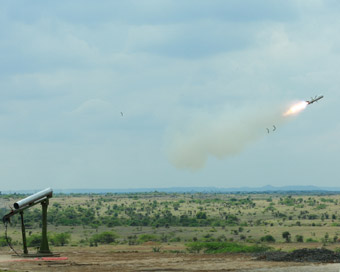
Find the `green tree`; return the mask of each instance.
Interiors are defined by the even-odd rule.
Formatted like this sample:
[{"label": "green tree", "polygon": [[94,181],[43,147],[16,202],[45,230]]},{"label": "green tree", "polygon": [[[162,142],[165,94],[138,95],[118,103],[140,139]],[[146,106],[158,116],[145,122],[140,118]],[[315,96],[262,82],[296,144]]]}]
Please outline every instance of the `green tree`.
[{"label": "green tree", "polygon": [[291,240],[291,234],[287,231],[286,231],[282,233],[282,236],[286,241],[288,244]]}]

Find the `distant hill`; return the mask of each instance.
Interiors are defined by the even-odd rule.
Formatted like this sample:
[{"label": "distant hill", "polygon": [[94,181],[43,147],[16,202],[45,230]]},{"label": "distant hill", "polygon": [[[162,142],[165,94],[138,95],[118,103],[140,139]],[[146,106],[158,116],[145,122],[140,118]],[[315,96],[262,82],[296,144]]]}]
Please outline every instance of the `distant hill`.
[{"label": "distant hill", "polygon": [[[136,193],[153,192],[176,193],[246,193],[257,192],[255,193],[266,192],[340,192],[340,187],[328,187],[306,186],[287,186],[277,187],[268,185],[261,187],[241,187],[229,188],[207,187],[180,187],[158,188],[148,188],[114,189],[60,189],[54,188],[54,193],[75,194],[89,194],[122,193]],[[29,194],[34,193],[40,190],[12,190],[10,191],[2,191],[3,194],[11,194],[15,193],[22,194]]]},{"label": "distant hill", "polygon": [[121,189],[81,189],[59,190],[55,190],[55,192],[66,193],[129,193],[133,193],[152,192],[177,193],[215,193],[221,193],[248,192],[278,192],[301,191],[335,191],[340,192],[340,187],[333,187],[335,188],[328,187],[306,186],[288,186],[276,187],[269,185],[261,187],[249,187],[229,188],[207,187],[180,187],[158,188],[143,188]]}]

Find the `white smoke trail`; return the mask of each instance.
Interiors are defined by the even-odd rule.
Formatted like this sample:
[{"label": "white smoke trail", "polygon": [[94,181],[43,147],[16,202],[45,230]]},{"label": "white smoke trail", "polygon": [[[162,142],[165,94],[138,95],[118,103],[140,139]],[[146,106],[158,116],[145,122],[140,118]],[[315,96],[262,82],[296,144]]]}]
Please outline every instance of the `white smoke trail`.
[{"label": "white smoke trail", "polygon": [[210,155],[220,159],[238,154],[249,144],[255,141],[261,137],[267,135],[267,128],[273,130],[273,125],[278,126],[288,119],[281,114],[284,112],[282,106],[266,108],[264,107],[259,108],[249,107],[235,111],[223,111],[217,114],[206,114],[203,116],[197,117],[187,125],[185,129],[178,130],[170,137],[169,154],[169,158],[173,165],[179,168],[196,169],[202,168]]}]

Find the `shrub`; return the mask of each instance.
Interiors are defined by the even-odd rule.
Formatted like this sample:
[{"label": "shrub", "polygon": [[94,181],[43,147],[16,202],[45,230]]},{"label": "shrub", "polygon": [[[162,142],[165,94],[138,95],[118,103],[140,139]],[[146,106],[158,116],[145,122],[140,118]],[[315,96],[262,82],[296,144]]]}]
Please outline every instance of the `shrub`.
[{"label": "shrub", "polygon": [[152,248],[153,252],[160,252],[161,247],[154,247]]},{"label": "shrub", "polygon": [[180,242],[181,240],[181,238],[179,237],[175,237],[171,239],[170,242]]},{"label": "shrub", "polygon": [[51,244],[57,246],[63,246],[69,243],[70,241],[71,236],[70,233],[58,233],[53,235],[52,235],[49,240],[50,240]]},{"label": "shrub", "polygon": [[274,237],[271,235],[267,235],[260,238],[261,243],[262,242],[273,243],[276,241]]},{"label": "shrub", "polygon": [[195,253],[199,253],[203,248],[203,246],[201,242],[193,242],[186,245],[187,246],[187,250],[192,253],[197,252]]},{"label": "shrub", "polygon": [[240,240],[246,240],[247,237],[246,236],[242,234],[241,236],[240,234]]},{"label": "shrub", "polygon": [[32,247],[40,247],[41,243],[41,238],[42,240],[41,234],[33,234],[27,238],[27,246]]},{"label": "shrub", "polygon": [[295,236],[296,242],[301,242],[302,243],[304,239],[302,235],[297,235]]},{"label": "shrub", "polygon": [[106,231],[108,232],[104,232],[97,234],[93,235],[89,242],[91,242],[95,244],[110,244],[115,242],[118,237],[118,235],[112,232]]},{"label": "shrub", "polygon": [[159,240],[158,236],[150,234],[143,234],[138,237],[138,242],[141,243],[147,242],[150,241],[157,241]]},{"label": "shrub", "polygon": [[307,242],[309,243],[318,242],[318,240],[311,238],[307,238],[306,241]]},{"label": "shrub", "polygon": [[197,213],[196,216],[197,219],[207,219],[207,216],[205,212],[200,211],[200,212]]},{"label": "shrub", "polygon": [[229,214],[225,216],[225,224],[230,226],[237,225],[238,225],[238,224],[240,220],[236,217],[238,216],[231,214]]},{"label": "shrub", "polygon": [[[9,245],[8,244],[5,236],[0,236],[0,247],[4,247]],[[9,242],[11,243],[12,239],[11,237],[7,236]]]}]

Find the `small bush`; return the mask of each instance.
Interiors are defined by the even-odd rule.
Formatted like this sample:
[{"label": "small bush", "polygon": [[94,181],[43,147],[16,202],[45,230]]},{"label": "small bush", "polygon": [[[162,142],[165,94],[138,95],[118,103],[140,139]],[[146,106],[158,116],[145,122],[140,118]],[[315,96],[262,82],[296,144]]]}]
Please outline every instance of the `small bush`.
[{"label": "small bush", "polygon": [[51,235],[51,237],[49,239],[52,245],[57,246],[63,246],[69,243],[70,241],[71,236],[70,233],[58,233]]},{"label": "small bush", "polygon": [[196,216],[197,219],[207,219],[207,216],[205,212],[200,211],[200,212],[197,213]]},{"label": "small bush", "polygon": [[33,234],[27,238],[27,246],[30,247],[40,247],[41,243],[41,238],[42,240],[41,234]]},{"label": "small bush", "polygon": [[149,234],[143,234],[138,237],[138,241],[139,243],[143,243],[151,241],[159,241],[159,237],[155,235]]},{"label": "small bush", "polygon": [[[5,236],[0,236],[0,247],[4,247],[9,245],[8,244]],[[8,236],[8,238],[7,236],[9,242],[11,243],[12,239],[12,238]]]},{"label": "small bush", "polygon": [[302,243],[304,239],[302,235],[297,235],[295,236],[296,242],[298,242]]},{"label": "small bush", "polygon": [[308,243],[318,242],[318,240],[311,238],[307,238],[306,241]]},{"label": "small bush", "polygon": [[106,231],[108,232],[104,232],[97,234],[93,235],[91,239],[90,240],[91,243],[95,245],[98,244],[110,244],[115,242],[118,237],[118,235],[112,232]]},{"label": "small bush", "polygon": [[181,238],[179,237],[175,237],[171,239],[170,238],[170,242],[180,242],[181,240]]},{"label": "small bush", "polygon": [[262,242],[273,243],[276,241],[274,237],[271,235],[267,235],[260,238],[261,243]]},{"label": "small bush", "polygon": [[160,252],[161,247],[160,246],[158,247],[154,247],[152,248],[153,252]]}]

